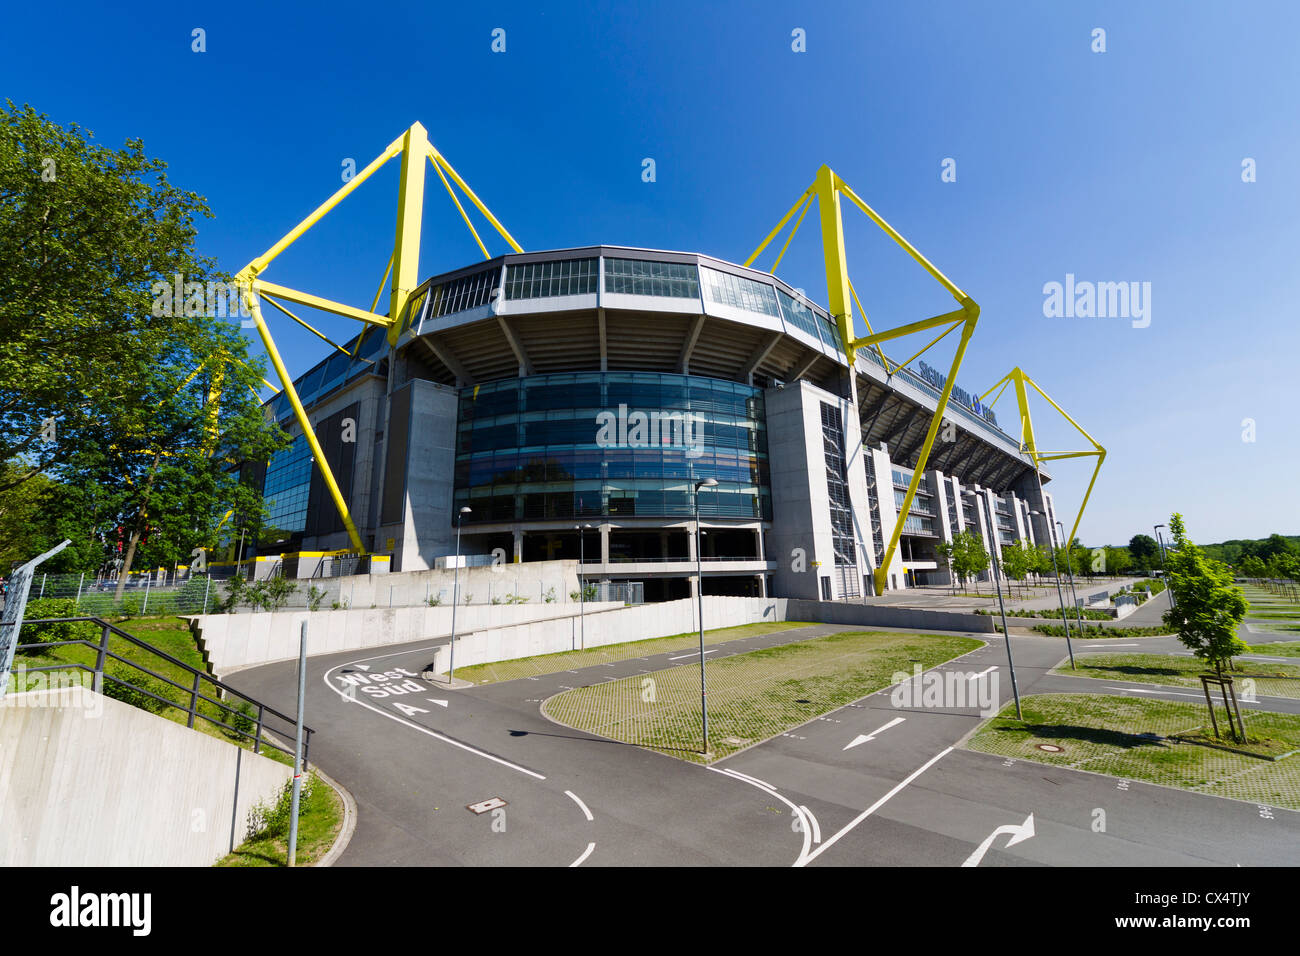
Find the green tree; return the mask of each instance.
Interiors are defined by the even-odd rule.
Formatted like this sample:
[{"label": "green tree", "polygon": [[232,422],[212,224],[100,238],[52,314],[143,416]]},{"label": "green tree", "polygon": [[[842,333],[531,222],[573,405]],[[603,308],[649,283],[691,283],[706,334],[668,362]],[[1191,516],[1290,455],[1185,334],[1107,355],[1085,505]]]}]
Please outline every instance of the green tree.
[{"label": "green tree", "polygon": [[1248,605],[1242,590],[1233,584],[1230,569],[1209,558],[1187,537],[1182,515],[1174,512],[1169,523],[1174,545],[1167,553],[1167,580],[1174,599],[1174,606],[1163,615],[1165,624],[1176,630],[1182,643],[1213,667],[1220,677],[1234,656],[1250,651],[1249,646],[1237,637],[1237,630],[1246,613]]},{"label": "green tree", "polygon": [[1142,572],[1150,571],[1157,562],[1156,557],[1159,551],[1158,542],[1150,536],[1143,534],[1137,534],[1132,537],[1129,543],[1128,549],[1136,569]]},{"label": "green tree", "polygon": [[1027,575],[1034,570],[1037,560],[1034,548],[1026,542],[1021,541],[1002,547],[1002,559],[1001,566],[1007,577],[1013,581],[1023,582]]},{"label": "green tree", "polygon": [[1267,568],[1264,561],[1256,555],[1248,555],[1239,561],[1239,569],[1242,575],[1249,578],[1263,578],[1267,573]]},{"label": "green tree", "polygon": [[[104,559],[106,539],[124,535],[123,572],[129,572],[138,552],[152,564],[188,560],[194,548],[215,546],[215,529],[234,502],[260,509],[239,487],[237,461],[264,460],[286,440],[260,413],[261,369],[248,358],[246,341],[229,314],[229,300],[212,295],[228,278],[195,250],[196,220],[211,216],[203,197],[170,184],[162,161],[147,157],[139,140],[115,150],[92,141],[92,134],[73,125],[66,130],[30,108],[8,104],[0,113],[0,391],[0,490],[34,491],[51,508],[79,523],[75,540],[87,543],[70,557],[98,566]],[[50,532],[50,511],[11,548],[35,554],[38,531]],[[55,503],[38,476],[61,489]],[[182,297],[163,295],[174,291],[179,276]]]},{"label": "green tree", "polygon": [[1106,548],[1106,563],[1108,572],[1121,577],[1132,566],[1132,560],[1128,550],[1124,548]]},{"label": "green tree", "polygon": [[989,557],[979,536],[969,529],[955,533],[951,542],[947,559],[949,568],[964,588],[966,580],[989,568]]}]

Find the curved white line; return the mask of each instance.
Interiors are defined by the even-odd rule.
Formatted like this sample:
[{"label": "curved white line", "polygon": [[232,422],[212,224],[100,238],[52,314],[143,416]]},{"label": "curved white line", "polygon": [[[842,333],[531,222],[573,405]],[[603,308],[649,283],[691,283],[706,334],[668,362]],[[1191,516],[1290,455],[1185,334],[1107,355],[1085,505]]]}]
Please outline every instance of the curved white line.
[{"label": "curved white line", "polygon": [[[540,780],[546,780],[545,776],[532,771],[416,724],[374,706],[357,696],[351,698],[330,683],[330,677],[336,669],[358,663],[354,661],[343,663],[327,670],[322,678],[326,687],[342,698],[345,702],[350,701],[410,728],[469,752]],[[378,655],[382,656],[397,656],[395,655]],[[372,660],[377,658],[367,658]]]},{"label": "curved white line", "polygon": [[571,798],[580,808],[589,822],[594,820],[592,813],[581,799],[572,791],[566,790],[565,794]]},{"label": "curved white line", "polygon": [[571,868],[579,866],[586,860],[593,851],[596,843],[592,842],[588,844],[586,849],[574,862],[569,865]]},{"label": "curved white line", "polygon": [[768,790],[774,791],[777,789],[774,786],[753,776],[746,774],[732,768],[725,768],[726,772],[733,776],[738,777],[762,787]]},{"label": "curved white line", "polygon": [[807,857],[811,846],[812,828],[802,809],[769,786],[763,785],[750,778],[730,770],[711,767],[707,767],[708,770],[722,774],[756,787],[784,802],[800,820],[803,837],[803,846],[793,866],[801,866]]},{"label": "curved white line", "polygon": [[821,844],[821,839],[820,828],[817,820],[811,810],[804,805],[800,805],[810,820],[813,828],[813,843]]}]

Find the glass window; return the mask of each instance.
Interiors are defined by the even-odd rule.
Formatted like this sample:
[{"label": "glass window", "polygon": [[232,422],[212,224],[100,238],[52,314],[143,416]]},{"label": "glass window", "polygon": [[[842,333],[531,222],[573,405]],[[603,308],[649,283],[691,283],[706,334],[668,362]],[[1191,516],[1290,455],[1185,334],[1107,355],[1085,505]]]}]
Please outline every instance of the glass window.
[{"label": "glass window", "polygon": [[695,265],[630,259],[605,258],[605,288],[607,292],[624,294],[687,298],[699,298],[699,284]]},{"label": "glass window", "polygon": [[700,272],[704,285],[705,296],[708,301],[770,316],[779,317],[780,313],[774,288],[768,284],[701,266]]},{"label": "glass window", "polygon": [[597,288],[597,258],[585,258],[510,265],[507,269],[505,288],[506,299],[511,300],[596,293]]}]

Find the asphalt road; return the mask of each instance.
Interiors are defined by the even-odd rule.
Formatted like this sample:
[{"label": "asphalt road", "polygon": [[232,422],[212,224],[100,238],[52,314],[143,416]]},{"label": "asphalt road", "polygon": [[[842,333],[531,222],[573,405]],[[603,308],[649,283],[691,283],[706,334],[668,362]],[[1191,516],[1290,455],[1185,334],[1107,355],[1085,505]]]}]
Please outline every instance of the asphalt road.
[{"label": "asphalt road", "polygon": [[[953,748],[982,721],[979,708],[896,707],[886,689],[706,767],[554,724],[539,712],[542,700],[571,688],[692,662],[695,653],[681,650],[534,678],[456,689],[418,677],[434,641],[369,652],[352,651],[308,660],[307,722],[316,729],[311,759],[351,791],[359,808],[356,831],[338,865],[939,865],[1294,865],[1300,857],[1300,813]],[[1066,655],[1063,639],[1012,635],[1020,694],[1101,689],[1098,681],[1046,674]],[[287,712],[292,712],[296,664],[283,662],[234,674],[230,684]],[[1004,639],[984,634],[989,644],[937,668],[976,688],[979,673],[1006,672]],[[706,647],[706,660],[847,629],[820,624]],[[1186,689],[1134,684],[1106,692],[1175,698]],[[1076,653],[1088,653],[1134,641],[1076,641]],[[1261,698],[1260,707],[1297,712],[1296,702]],[[1174,651],[1165,639],[1146,639],[1142,649]],[[1010,681],[1001,679],[1001,703],[1010,699]],[[1105,813],[1105,832],[1096,830],[1099,809]],[[468,806],[502,800],[474,813]]]}]

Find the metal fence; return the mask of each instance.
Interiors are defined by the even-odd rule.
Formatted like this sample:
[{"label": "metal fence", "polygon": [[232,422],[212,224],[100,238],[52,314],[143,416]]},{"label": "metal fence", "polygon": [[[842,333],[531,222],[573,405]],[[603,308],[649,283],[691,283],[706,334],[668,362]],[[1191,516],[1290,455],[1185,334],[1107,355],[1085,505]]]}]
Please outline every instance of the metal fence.
[{"label": "metal fence", "polygon": [[[246,695],[214,677],[145,642],[114,625],[95,617],[70,617],[26,620],[22,632],[39,637],[100,631],[97,641],[87,637],[21,642],[16,646],[19,659],[36,654],[40,660],[52,659],[58,663],[24,665],[14,678],[27,679],[27,675],[70,671],[90,674],[95,691],[154,712],[174,709],[186,714],[186,725],[193,729],[197,719],[212,725],[233,739],[250,742],[255,753],[268,746],[292,757],[293,751],[266,737],[268,731],[290,740],[295,736],[296,719]],[[146,666],[119,650],[138,649],[152,666]],[[312,730],[304,726],[303,764],[305,768]],[[94,656],[93,664],[78,659],[77,648],[88,649]],[[170,667],[173,677],[154,668]],[[185,682],[173,679],[179,671]]]},{"label": "metal fence", "polygon": [[221,578],[209,574],[191,575],[181,569],[173,572],[152,572],[132,573],[123,586],[121,597],[117,597],[118,579],[81,574],[37,574],[32,583],[28,601],[56,599],[70,602],[71,614],[107,617],[132,616],[150,614],[199,614],[215,609],[223,594]]}]

